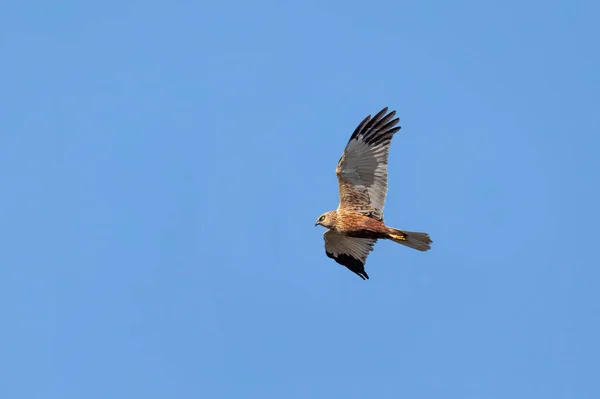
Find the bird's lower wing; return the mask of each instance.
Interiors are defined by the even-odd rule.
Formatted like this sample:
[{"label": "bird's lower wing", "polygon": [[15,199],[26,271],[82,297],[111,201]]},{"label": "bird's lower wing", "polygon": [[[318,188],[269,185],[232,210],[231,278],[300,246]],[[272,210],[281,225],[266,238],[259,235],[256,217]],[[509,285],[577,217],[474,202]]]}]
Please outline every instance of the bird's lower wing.
[{"label": "bird's lower wing", "polygon": [[369,278],[364,269],[365,262],[369,254],[373,249],[376,239],[348,237],[340,234],[332,230],[328,230],[324,235],[325,247],[326,255],[355,273],[363,279]]}]

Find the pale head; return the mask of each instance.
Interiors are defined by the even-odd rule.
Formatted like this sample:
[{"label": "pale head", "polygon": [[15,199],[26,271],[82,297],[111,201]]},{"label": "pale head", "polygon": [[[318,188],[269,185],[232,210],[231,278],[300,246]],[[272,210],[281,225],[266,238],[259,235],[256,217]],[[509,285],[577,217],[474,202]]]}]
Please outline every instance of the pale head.
[{"label": "pale head", "polygon": [[328,211],[320,216],[317,220],[314,226],[321,225],[327,228],[334,228],[335,224],[335,219],[336,211]]}]

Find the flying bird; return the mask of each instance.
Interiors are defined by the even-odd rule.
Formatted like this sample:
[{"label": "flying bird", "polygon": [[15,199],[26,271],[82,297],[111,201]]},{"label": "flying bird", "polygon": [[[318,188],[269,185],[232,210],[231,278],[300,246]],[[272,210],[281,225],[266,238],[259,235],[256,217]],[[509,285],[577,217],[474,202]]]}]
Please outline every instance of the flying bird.
[{"label": "flying bird", "polygon": [[364,268],[368,256],[378,239],[387,239],[420,251],[428,251],[432,241],[427,233],[405,231],[387,226],[384,221],[383,210],[387,192],[388,174],[387,170],[389,149],[393,135],[401,129],[398,125],[399,118],[394,118],[396,111],[389,112],[387,107],[376,114],[372,119],[370,114],[358,125],[348,142],[336,168],[340,197],[337,209],[324,213],[317,219],[315,226],[320,225],[328,229],[323,235],[326,255],[364,279],[370,279]]}]

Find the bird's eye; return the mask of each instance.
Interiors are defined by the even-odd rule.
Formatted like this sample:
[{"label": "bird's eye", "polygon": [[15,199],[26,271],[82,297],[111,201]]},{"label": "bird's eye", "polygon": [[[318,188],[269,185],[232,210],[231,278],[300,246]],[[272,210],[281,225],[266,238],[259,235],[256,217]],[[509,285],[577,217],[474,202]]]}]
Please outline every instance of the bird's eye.
[{"label": "bird's eye", "polygon": [[323,221],[325,218],[324,214],[323,217],[322,215],[319,219],[319,221]]}]

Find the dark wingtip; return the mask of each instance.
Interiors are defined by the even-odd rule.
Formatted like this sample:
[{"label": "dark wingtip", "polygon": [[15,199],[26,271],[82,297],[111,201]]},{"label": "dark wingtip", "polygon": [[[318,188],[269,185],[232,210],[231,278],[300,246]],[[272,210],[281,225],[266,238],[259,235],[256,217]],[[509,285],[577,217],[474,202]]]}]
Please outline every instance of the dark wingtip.
[{"label": "dark wingtip", "polygon": [[364,280],[368,280],[369,278],[368,274],[364,270],[360,271],[354,271],[354,270],[352,271]]},{"label": "dark wingtip", "polygon": [[395,127],[399,122],[399,118],[393,119],[396,114],[396,110],[393,110],[388,113],[389,108],[386,106],[374,115],[373,117],[369,114],[355,129],[349,140],[350,141],[357,138],[361,133],[370,132],[363,139],[369,144],[373,144],[396,133],[400,128],[399,126]]},{"label": "dark wingtip", "polygon": [[[381,118],[383,115],[387,114],[388,110],[388,106],[386,106],[377,113],[373,118],[373,120],[377,120]],[[394,116],[396,111],[391,111],[392,116],[393,118],[393,114]]]},{"label": "dark wingtip", "polygon": [[326,250],[326,256],[332,259],[339,264],[344,266],[351,271],[356,274],[364,280],[369,279],[368,275],[364,269],[364,264],[357,259],[349,255],[345,254],[339,254],[335,257],[333,253],[331,253]]}]

